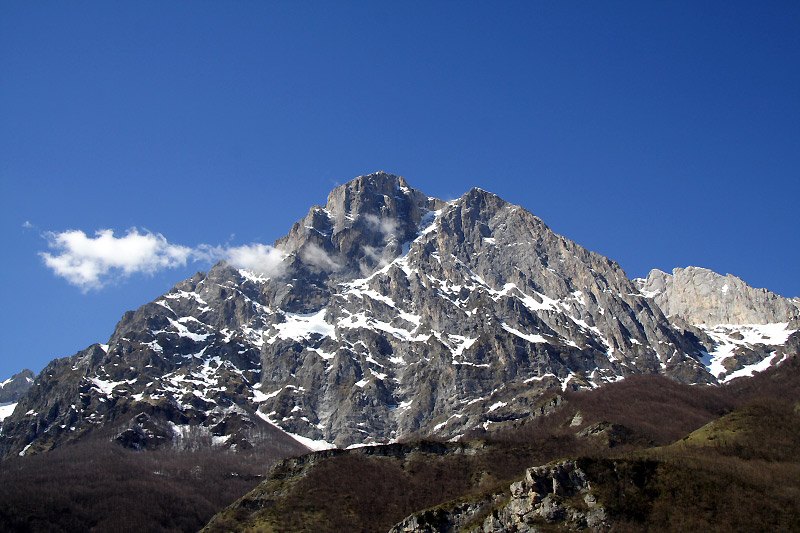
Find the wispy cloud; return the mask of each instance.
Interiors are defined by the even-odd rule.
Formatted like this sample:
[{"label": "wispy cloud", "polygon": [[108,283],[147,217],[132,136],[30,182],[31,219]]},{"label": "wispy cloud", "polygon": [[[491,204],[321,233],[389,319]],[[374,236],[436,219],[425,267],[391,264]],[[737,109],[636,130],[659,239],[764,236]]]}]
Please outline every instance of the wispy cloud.
[{"label": "wispy cloud", "polygon": [[342,267],[334,258],[313,242],[307,242],[300,251],[300,257],[303,262],[313,265],[322,270],[331,271],[337,271]]},{"label": "wispy cloud", "polygon": [[191,261],[213,262],[224,259],[236,266],[270,276],[278,275],[281,271],[281,263],[286,254],[273,247],[262,244],[254,244],[235,247],[201,244],[194,248],[168,242],[164,236],[158,233],[142,232],[132,227],[124,236],[116,237],[111,229],[98,230],[92,238],[80,230],[70,230],[62,232],[48,232],[44,234],[51,252],[40,253],[46,265],[56,274],[84,291],[101,288],[114,279],[125,278],[135,274],[152,274],[165,269],[184,266]]},{"label": "wispy cloud", "polygon": [[389,240],[393,237],[396,237],[399,226],[399,221],[389,218],[385,218],[379,217],[373,214],[366,214],[364,217],[368,224],[372,226],[381,233],[382,233],[385,240]]},{"label": "wispy cloud", "polygon": [[269,245],[257,243],[253,244],[223,249],[220,259],[225,259],[230,263],[238,267],[271,277],[280,276],[283,272],[283,260],[286,256],[286,253],[279,249]]}]

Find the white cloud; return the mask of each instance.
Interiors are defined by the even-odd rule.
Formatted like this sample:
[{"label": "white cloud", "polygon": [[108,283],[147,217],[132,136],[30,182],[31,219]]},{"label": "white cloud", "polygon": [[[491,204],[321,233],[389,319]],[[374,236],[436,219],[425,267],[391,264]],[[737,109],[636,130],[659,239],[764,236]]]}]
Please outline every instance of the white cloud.
[{"label": "white cloud", "polygon": [[364,217],[368,224],[376,228],[379,232],[383,234],[385,240],[389,240],[391,237],[395,237],[398,233],[399,221],[389,218],[379,217],[373,214],[366,214]]},{"label": "white cloud", "polygon": [[307,242],[300,252],[300,257],[303,262],[313,265],[323,270],[331,270],[335,271],[340,269],[341,265],[337,262],[319,246],[312,242]]},{"label": "white cloud", "polygon": [[113,230],[98,230],[93,238],[78,230],[69,230],[61,233],[49,232],[44,235],[52,252],[40,253],[46,265],[56,274],[84,291],[101,288],[113,279],[124,278],[136,274],[151,274],[164,269],[185,266],[188,261],[214,262],[223,259],[235,266],[269,276],[281,275],[285,253],[271,246],[260,244],[253,244],[234,247],[213,246],[202,244],[194,248],[170,243],[163,235],[147,232],[141,233],[135,228],[131,228],[124,237],[115,237]]},{"label": "white cloud", "polygon": [[192,254],[192,249],[184,246],[170,244],[161,234],[141,233],[135,228],[131,228],[124,237],[115,237],[112,230],[101,230],[96,232],[95,237],[89,237],[81,230],[70,230],[60,233],[48,232],[45,236],[50,247],[56,253],[41,253],[46,265],[57,274],[85,291],[102,287],[112,275],[130,276],[135,273],[153,273],[162,269],[185,265],[187,260]]},{"label": "white cloud", "polygon": [[378,264],[378,268],[382,268],[389,264],[390,260],[384,256],[385,250],[383,251],[371,246],[365,245],[363,248],[365,255],[371,259]]},{"label": "white cloud", "polygon": [[233,247],[226,249],[224,258],[232,265],[271,277],[278,276],[283,273],[283,261],[287,254],[280,249],[267,245],[255,243],[255,244]]}]

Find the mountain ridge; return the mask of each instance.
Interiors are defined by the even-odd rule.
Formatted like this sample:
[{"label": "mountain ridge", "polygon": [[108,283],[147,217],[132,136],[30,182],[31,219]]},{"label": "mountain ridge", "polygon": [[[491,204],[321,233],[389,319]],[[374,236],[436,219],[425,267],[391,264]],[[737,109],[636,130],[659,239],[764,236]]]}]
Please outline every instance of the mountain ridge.
[{"label": "mountain ridge", "polygon": [[706,268],[691,266],[684,268],[675,268],[671,275],[657,269],[651,271],[646,279],[635,280],[643,292],[654,299],[667,315],[677,315],[691,323],[700,324],[753,324],[797,321],[800,316],[800,298],[785,298],[765,289],[757,289],[748,285],[741,279],[731,274],[723,276]]},{"label": "mountain ridge", "polygon": [[659,373],[686,383],[715,383],[761,364],[776,364],[789,355],[776,352],[792,333],[786,327],[773,344],[733,343],[730,331],[721,338],[684,320],[668,319],[655,299],[646,297],[615,262],[553,232],[542,220],[526,210],[476,187],[450,203],[428,197],[395,175],[378,173],[362,176],[332,190],[325,206],[315,206],[274,245],[281,259],[262,272],[245,271],[223,262],[182,282],[160,298],[122,316],[107,344],[97,344],[69,358],[54,361],[43,371],[0,433],[0,451],[4,455],[44,451],[111,423],[118,428],[117,442],[130,447],[191,446],[195,440],[236,449],[274,440],[287,433],[309,448],[340,447],[395,441],[429,435],[452,440],[472,429],[526,418],[545,390],[593,388],[637,373]]}]

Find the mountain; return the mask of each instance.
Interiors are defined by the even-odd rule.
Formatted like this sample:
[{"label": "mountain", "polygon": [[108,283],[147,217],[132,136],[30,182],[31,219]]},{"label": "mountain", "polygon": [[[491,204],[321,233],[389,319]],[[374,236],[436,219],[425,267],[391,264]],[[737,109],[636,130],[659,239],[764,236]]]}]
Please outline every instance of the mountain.
[{"label": "mountain", "polygon": [[392,442],[428,436],[453,440],[468,432],[513,424],[538,410],[545,391],[590,389],[636,374],[660,374],[683,383],[713,385],[741,370],[717,372],[730,359],[750,373],[785,359],[798,339],[786,322],[775,327],[774,344],[736,344],[734,358],[719,355],[727,340],[680,317],[667,317],[654,293],[656,286],[632,282],[616,263],[557,234],[531,213],[477,187],[451,203],[430,197],[410,187],[403,178],[381,172],[359,177],[331,191],[325,206],[315,206],[274,245],[279,260],[256,273],[223,262],[179,284],[158,299],[124,315],[108,341],[47,365],[1,431],[0,454],[7,456],[41,452],[90,434],[100,428],[111,430],[117,443],[136,449],[215,446],[237,450],[272,445],[291,437],[311,450]]}]

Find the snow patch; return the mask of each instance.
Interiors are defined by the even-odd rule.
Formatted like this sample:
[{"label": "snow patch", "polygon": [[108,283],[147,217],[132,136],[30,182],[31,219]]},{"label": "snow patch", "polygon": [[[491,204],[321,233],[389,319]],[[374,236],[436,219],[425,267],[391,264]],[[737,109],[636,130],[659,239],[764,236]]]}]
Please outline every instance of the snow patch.
[{"label": "snow patch", "polygon": [[212,446],[221,446],[225,444],[229,441],[232,436],[233,435],[227,434],[229,435],[219,436],[212,436]]},{"label": "snow patch", "polygon": [[336,445],[323,440],[315,440],[288,432],[282,428],[271,419],[269,415],[257,410],[255,413],[263,420],[291,437],[300,443],[313,451],[321,451],[331,449],[335,449]]},{"label": "snow patch", "polygon": [[175,320],[168,318],[171,325],[176,329],[179,336],[182,337],[188,338],[196,342],[204,341],[212,334],[200,334],[192,332],[188,329],[184,323],[193,320],[199,322],[198,320],[193,317],[182,317],[181,319]]},{"label": "snow patch", "polygon": [[454,359],[461,356],[463,352],[472,346],[478,339],[477,337],[472,339],[459,336],[455,335],[451,335],[448,337],[452,339],[456,339],[461,342],[455,346],[452,350],[452,352]]},{"label": "snow patch", "polygon": [[245,279],[252,282],[256,284],[262,284],[268,282],[271,278],[262,274],[257,273],[253,271],[246,269],[238,269],[239,274]]},{"label": "snow patch", "polygon": [[762,372],[770,368],[771,364],[777,355],[774,351],[773,353],[761,361],[744,367],[736,371],[725,377],[723,381],[727,382],[739,377],[751,377],[756,373]]},{"label": "snow patch", "polygon": [[334,358],[336,354],[326,352],[319,348],[307,348],[308,350],[316,353],[322,358],[325,360],[330,360]]},{"label": "snow patch", "polygon": [[[278,332],[277,337],[281,339],[307,339],[313,334],[318,334],[325,337],[336,338],[334,325],[330,324],[325,320],[326,314],[326,308],[315,313],[305,314],[285,313],[285,321],[274,326]],[[267,342],[274,342],[275,336]]]},{"label": "snow patch", "polygon": [[[715,350],[705,353],[701,360],[711,374],[718,378],[727,371],[723,364],[725,360],[735,355],[736,348],[758,345],[777,346],[785,344],[789,336],[797,330],[788,329],[788,323],[774,323],[770,324],[752,324],[740,325],[720,324],[711,326],[699,324],[697,326],[710,336],[716,344]],[[738,370],[723,378],[725,382],[740,376],[750,376],[754,372],[759,372],[768,368],[774,356],[770,356],[761,361]]]},{"label": "snow patch", "polygon": [[488,408],[487,412],[492,412],[498,409],[507,405],[507,402],[497,402],[493,404]]},{"label": "snow patch", "polygon": [[420,236],[428,234],[436,229],[436,221],[443,211],[443,209],[440,210],[427,212],[422,218],[420,222],[419,227]]},{"label": "snow patch", "polygon": [[18,403],[10,403],[0,404],[0,422],[1,422],[12,414]]},{"label": "snow patch", "polygon": [[136,382],[135,378],[129,381],[116,381],[118,382],[103,380],[97,377],[93,378],[90,378],[90,380],[98,391],[106,396],[111,396],[113,392],[114,388],[120,385],[130,384]]},{"label": "snow patch", "polygon": [[549,372],[539,376],[535,376],[524,380],[523,383],[529,383],[535,381],[541,381],[548,378],[554,378],[558,377],[554,374]]},{"label": "snow patch", "polygon": [[388,333],[402,340],[413,342],[426,342],[430,336],[426,335],[415,336],[408,330],[393,326],[389,323],[377,320],[372,317],[368,317],[364,312],[353,314],[341,319],[336,323],[338,327],[350,329],[361,329],[359,328],[378,330]]},{"label": "snow patch", "polygon": [[397,412],[398,411],[404,411],[410,408],[413,402],[413,400],[410,400],[402,402],[396,407]]},{"label": "snow patch", "polygon": [[503,328],[503,329],[531,343],[546,343],[549,341],[542,336],[537,334],[533,335],[523,333],[515,329],[504,322],[500,324]]}]

